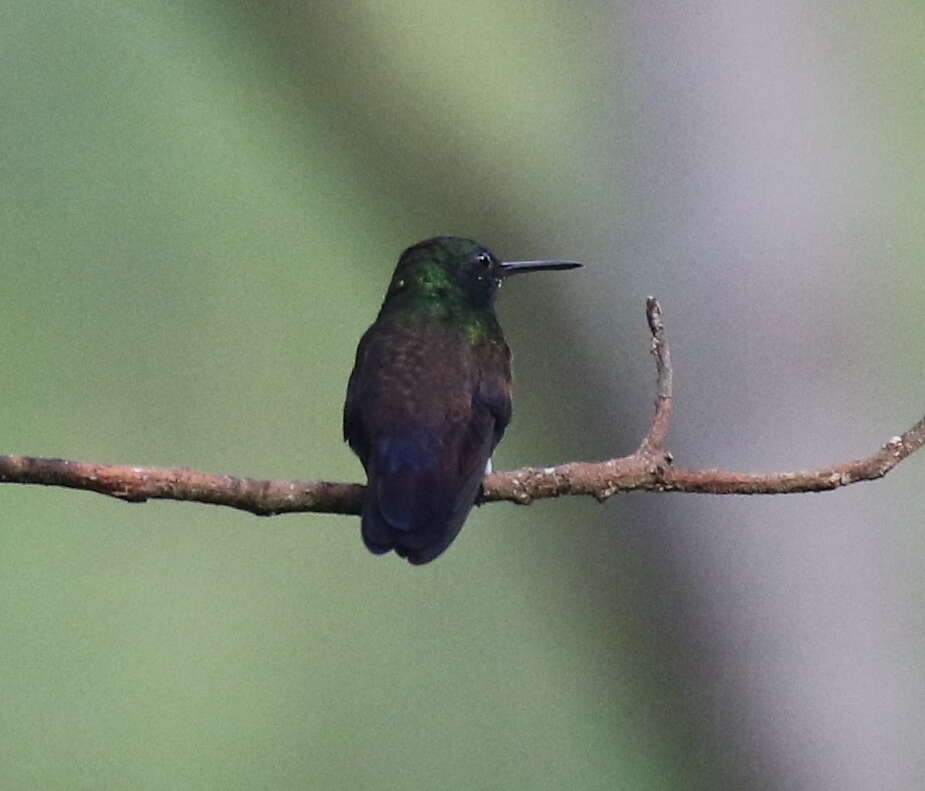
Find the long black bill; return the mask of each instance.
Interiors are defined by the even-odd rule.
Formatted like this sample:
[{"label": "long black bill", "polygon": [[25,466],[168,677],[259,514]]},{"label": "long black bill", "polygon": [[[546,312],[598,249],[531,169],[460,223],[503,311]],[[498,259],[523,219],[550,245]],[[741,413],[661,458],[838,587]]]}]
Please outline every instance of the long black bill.
[{"label": "long black bill", "polygon": [[525,272],[545,270],[566,270],[580,267],[583,265],[577,262],[557,260],[540,260],[536,261],[522,261],[502,262],[500,266],[501,268],[501,275],[504,277]]}]

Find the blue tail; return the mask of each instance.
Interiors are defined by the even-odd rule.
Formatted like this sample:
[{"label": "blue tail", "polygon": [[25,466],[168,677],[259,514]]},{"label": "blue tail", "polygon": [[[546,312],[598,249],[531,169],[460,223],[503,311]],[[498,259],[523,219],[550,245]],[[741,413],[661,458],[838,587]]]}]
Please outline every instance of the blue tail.
[{"label": "blue tail", "polygon": [[413,564],[424,564],[436,558],[453,542],[474,503],[484,467],[484,460],[473,480],[461,480],[459,469],[441,462],[436,442],[422,433],[412,437],[384,438],[375,443],[367,462],[368,483],[362,511],[362,534],[364,542],[371,552],[380,554],[393,550]]}]

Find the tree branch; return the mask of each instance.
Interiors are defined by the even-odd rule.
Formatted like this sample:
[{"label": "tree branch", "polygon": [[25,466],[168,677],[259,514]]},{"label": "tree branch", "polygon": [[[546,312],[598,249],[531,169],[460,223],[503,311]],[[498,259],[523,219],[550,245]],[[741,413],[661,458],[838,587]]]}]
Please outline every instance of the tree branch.
[{"label": "tree branch", "polygon": [[[716,470],[689,470],[672,467],[672,456],[665,448],[672,407],[672,367],[660,304],[650,296],[645,307],[652,340],[651,351],[655,359],[657,375],[655,413],[649,429],[634,454],[601,462],[574,462],[546,468],[525,468],[486,476],[480,502],[507,501],[526,505],[537,499],[570,495],[590,495],[602,502],[616,493],[630,491],[667,491],[718,494],[780,494],[824,491],[882,477],[925,443],[925,416],[900,436],[894,436],[871,456],[814,470],[755,474]],[[38,484],[88,490],[130,502],[162,499],[199,502],[226,506],[265,516],[284,513],[309,512],[359,515],[364,487],[359,484],[316,481],[272,481],[207,474],[186,468],[139,467],[21,456],[0,456],[0,483]]]}]

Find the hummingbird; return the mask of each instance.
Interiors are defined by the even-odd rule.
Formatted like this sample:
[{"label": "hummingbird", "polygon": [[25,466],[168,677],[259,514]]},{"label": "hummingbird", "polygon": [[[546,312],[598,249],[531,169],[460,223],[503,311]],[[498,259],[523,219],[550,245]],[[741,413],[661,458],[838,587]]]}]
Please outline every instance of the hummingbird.
[{"label": "hummingbird", "polygon": [[556,260],[502,262],[487,248],[469,239],[441,236],[421,241],[402,252],[377,318],[361,338],[348,385],[343,418],[344,438],[363,464],[368,480],[362,504],[361,527],[364,543],[374,555],[393,550],[414,565],[429,563],[445,551],[456,537],[477,498],[493,452],[511,418],[511,354],[494,311],[495,296],[503,281],[511,275],[542,270],[563,270],[582,266],[576,262]]}]

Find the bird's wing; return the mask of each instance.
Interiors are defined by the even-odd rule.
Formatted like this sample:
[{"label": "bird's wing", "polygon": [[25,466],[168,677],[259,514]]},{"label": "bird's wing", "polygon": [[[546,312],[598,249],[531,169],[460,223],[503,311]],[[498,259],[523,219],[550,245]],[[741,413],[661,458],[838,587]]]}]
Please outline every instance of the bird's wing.
[{"label": "bird's wing", "polygon": [[493,421],[492,432],[493,440],[487,455],[490,456],[495,447],[500,441],[511,418],[512,410],[511,392],[509,379],[503,376],[494,375],[482,378],[473,400],[473,409],[481,408],[486,410]]},{"label": "bird's wing", "polygon": [[473,399],[473,409],[482,408],[487,410],[493,421],[493,441],[488,453],[488,458],[501,439],[511,419],[512,411],[511,382],[511,353],[504,341],[495,341],[485,345],[484,361],[481,367],[478,386],[475,391]]},{"label": "bird's wing", "polygon": [[372,326],[362,337],[358,345],[356,355],[354,367],[349,378],[343,416],[343,432],[344,440],[362,457],[366,451],[362,452],[359,448],[369,446],[363,429],[360,411],[360,394],[362,387],[363,372],[367,369],[365,363],[372,336]]}]

